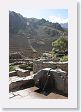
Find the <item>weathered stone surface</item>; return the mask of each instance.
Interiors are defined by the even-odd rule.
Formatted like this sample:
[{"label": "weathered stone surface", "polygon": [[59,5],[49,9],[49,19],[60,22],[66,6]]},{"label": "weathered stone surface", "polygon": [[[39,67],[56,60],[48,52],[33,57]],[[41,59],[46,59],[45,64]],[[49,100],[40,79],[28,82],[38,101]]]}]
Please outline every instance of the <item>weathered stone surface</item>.
[{"label": "weathered stone surface", "polygon": [[35,73],[42,69],[46,68],[50,68],[54,69],[59,68],[63,70],[64,71],[68,72],[68,62],[57,62],[49,61],[39,60],[35,60],[33,63],[33,72]]},{"label": "weathered stone surface", "polygon": [[9,72],[9,77],[17,76],[17,75],[16,71],[13,71]]},{"label": "weathered stone surface", "polygon": [[25,77],[30,75],[30,71],[29,70],[17,69],[16,68],[17,76],[21,77]]},{"label": "weathered stone surface", "polygon": [[64,86],[65,84],[64,89],[64,93],[67,94],[68,94],[68,77],[65,78]]},{"label": "weathered stone surface", "polygon": [[51,70],[53,75],[54,75],[55,83],[55,87],[58,91],[62,91],[64,94],[68,94],[68,79],[67,72],[60,70],[62,69],[59,69],[55,70]]},{"label": "weathered stone surface", "polygon": [[47,61],[36,60],[38,61],[34,61],[33,64],[33,72],[35,73],[44,68],[51,68],[55,69],[57,67],[55,63],[51,62],[47,62],[49,61],[45,62]]},{"label": "weathered stone surface", "polygon": [[68,72],[68,62],[57,62],[57,68],[59,68],[63,70],[64,71]]},{"label": "weathered stone surface", "polygon": [[34,77],[35,82],[35,86],[39,88],[43,91],[56,90],[62,93],[67,94],[68,94],[68,80],[67,73],[66,72],[61,70],[62,69],[55,69],[55,70],[50,68],[47,68],[43,69],[36,73]]},{"label": "weathered stone surface", "polygon": [[30,80],[22,80],[14,82],[12,82],[9,86],[9,92],[14,91],[20,90],[32,87],[34,86],[34,80],[32,79],[28,79]]}]

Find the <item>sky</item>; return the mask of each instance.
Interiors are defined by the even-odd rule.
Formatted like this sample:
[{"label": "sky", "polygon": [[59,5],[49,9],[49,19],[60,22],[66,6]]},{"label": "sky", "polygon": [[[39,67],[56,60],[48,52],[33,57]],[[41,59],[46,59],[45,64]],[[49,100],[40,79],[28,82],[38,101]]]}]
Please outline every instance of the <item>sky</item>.
[{"label": "sky", "polygon": [[35,10],[20,9],[10,9],[10,11],[14,11],[18,13],[19,13],[25,17],[30,18],[31,18],[31,17],[40,19],[43,18],[50,21],[51,22],[65,23],[69,22],[68,21],[68,10],[66,9],[45,9],[39,10],[33,9]]}]

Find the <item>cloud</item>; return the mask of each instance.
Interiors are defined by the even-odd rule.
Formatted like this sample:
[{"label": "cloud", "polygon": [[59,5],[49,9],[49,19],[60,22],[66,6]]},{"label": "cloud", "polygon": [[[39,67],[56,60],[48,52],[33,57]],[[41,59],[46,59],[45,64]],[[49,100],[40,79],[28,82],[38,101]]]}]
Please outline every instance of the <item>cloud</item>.
[{"label": "cloud", "polygon": [[49,16],[50,21],[56,23],[56,22],[61,23],[67,23],[68,22],[68,18],[64,19],[60,17],[54,16]]}]

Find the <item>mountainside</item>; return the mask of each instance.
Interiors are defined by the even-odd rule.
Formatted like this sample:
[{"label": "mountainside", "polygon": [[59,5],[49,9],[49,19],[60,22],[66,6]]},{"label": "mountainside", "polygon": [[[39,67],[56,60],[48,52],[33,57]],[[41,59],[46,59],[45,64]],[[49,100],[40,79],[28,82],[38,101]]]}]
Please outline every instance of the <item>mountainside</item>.
[{"label": "mountainside", "polygon": [[59,38],[62,36],[66,37],[67,39],[68,33],[65,29],[63,29],[59,23],[54,23],[47,21],[44,19],[28,18],[24,17],[21,15],[12,11],[9,11],[9,46],[10,52],[22,51],[22,52],[26,51],[27,53],[27,49],[30,49],[35,50],[41,53],[45,52],[46,51],[50,51],[52,49],[52,45],[51,44],[54,39]]},{"label": "mountainside", "polygon": [[61,26],[63,28],[68,29],[68,23],[62,23]]}]

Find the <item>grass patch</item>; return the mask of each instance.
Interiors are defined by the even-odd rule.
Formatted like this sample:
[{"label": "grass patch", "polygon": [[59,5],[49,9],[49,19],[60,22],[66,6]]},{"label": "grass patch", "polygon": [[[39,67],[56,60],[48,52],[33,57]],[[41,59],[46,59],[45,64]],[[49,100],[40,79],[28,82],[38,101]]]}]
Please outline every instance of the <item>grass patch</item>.
[{"label": "grass patch", "polygon": [[64,56],[60,58],[61,63],[62,62],[64,62],[68,61],[68,56]]},{"label": "grass patch", "polygon": [[15,71],[15,66],[11,65],[9,67],[9,73],[11,71]]}]

